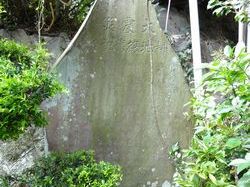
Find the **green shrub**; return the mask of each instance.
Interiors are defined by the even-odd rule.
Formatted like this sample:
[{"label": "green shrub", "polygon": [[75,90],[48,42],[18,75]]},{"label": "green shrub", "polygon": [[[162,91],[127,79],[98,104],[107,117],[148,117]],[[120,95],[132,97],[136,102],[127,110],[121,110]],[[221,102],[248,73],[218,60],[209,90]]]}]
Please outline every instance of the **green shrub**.
[{"label": "green shrub", "polygon": [[[192,99],[191,104],[196,122],[195,131],[190,148],[181,152],[181,157],[179,153],[173,153],[180,150],[174,146],[172,154],[177,163],[177,175],[174,181],[179,185],[185,187],[207,187],[218,186],[222,187],[235,186],[237,182],[242,176],[250,180],[249,175],[247,171],[247,167],[237,173],[235,162],[231,163],[233,159],[243,159],[249,151],[250,145],[250,138],[249,134],[250,130],[250,84],[249,80],[250,72],[250,54],[243,52],[239,54],[235,54],[234,49],[227,46],[224,51],[225,55],[215,58],[213,62],[207,66],[210,71],[204,75],[202,86],[204,92],[200,95]],[[176,155],[179,155],[177,159]]]},{"label": "green shrub", "polygon": [[34,187],[92,187],[117,187],[122,177],[120,167],[102,161],[98,163],[95,160],[93,156],[93,152],[81,151],[77,151],[77,152],[65,154],[66,153],[53,153],[48,156],[41,159],[36,162],[34,166],[23,174],[20,178],[23,182],[21,183]]},{"label": "green shrub", "polygon": [[55,75],[52,74],[47,71],[48,65],[48,53],[42,46],[38,46],[35,50],[31,51],[28,47],[18,44],[13,41],[1,39],[0,42],[0,140],[17,139],[29,126],[34,125],[40,127],[44,126],[47,123],[44,112],[41,110],[40,105],[42,101],[53,96],[58,92],[62,91],[62,87],[56,79]]}]

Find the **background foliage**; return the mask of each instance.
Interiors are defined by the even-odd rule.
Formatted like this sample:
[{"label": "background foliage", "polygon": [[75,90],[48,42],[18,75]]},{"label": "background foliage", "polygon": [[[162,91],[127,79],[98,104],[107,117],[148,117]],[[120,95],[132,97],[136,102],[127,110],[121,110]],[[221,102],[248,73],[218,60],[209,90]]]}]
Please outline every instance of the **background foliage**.
[{"label": "background foliage", "polygon": [[250,19],[247,12],[247,8],[250,2],[249,0],[209,0],[207,8],[209,9],[213,9],[213,13],[218,16],[227,15],[230,13],[234,13],[235,15],[235,20],[238,21],[245,22],[249,22],[250,20]]},{"label": "background foliage", "polygon": [[41,11],[39,7],[39,2],[44,1],[43,22],[43,32],[50,32],[64,31],[71,32],[77,29],[85,17],[93,0],[17,0],[0,0],[0,3],[3,7],[5,11],[1,14],[0,25],[5,28],[15,29],[16,27],[21,28],[25,28],[35,32],[37,24],[38,18],[38,12]]},{"label": "background foliage", "polygon": [[47,124],[44,112],[41,110],[40,105],[42,101],[53,96],[57,93],[63,90],[62,86],[60,85],[55,76],[47,71],[48,65],[48,53],[40,44],[35,50],[31,50],[26,46],[2,38],[0,41],[0,120],[0,140],[17,139],[29,126],[33,125],[41,127]]}]

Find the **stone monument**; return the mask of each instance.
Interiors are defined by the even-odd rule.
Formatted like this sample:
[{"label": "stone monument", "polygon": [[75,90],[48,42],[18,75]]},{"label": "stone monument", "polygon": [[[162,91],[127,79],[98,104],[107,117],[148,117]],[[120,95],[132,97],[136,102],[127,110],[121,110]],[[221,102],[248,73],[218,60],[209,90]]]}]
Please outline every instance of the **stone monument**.
[{"label": "stone monument", "polygon": [[184,118],[183,113],[186,109],[182,106],[190,99],[189,88],[185,82],[181,66],[166,37],[158,24],[154,7],[146,0],[98,0],[85,26],[71,49],[58,65],[57,70],[60,75],[60,80],[68,87],[69,93],[61,96],[47,103],[50,124],[47,130],[49,150],[62,150],[71,151],[81,149],[94,149],[97,159],[119,164],[123,169],[123,181],[121,185],[125,187],[160,186],[170,184],[174,169],[168,157],[168,147],[179,141],[182,146],[187,146],[192,134],[192,125]]}]

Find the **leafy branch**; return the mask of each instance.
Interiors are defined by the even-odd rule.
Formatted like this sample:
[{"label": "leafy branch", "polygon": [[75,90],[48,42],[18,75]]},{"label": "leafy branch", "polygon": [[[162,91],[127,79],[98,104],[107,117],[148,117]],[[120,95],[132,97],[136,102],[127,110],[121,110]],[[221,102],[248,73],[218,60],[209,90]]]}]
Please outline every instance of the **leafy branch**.
[{"label": "leafy branch", "polygon": [[235,15],[235,20],[237,21],[244,22],[248,22],[250,21],[250,17],[248,16],[247,9],[249,5],[250,1],[248,0],[209,0],[207,8],[209,9],[213,9],[213,14],[217,15],[215,16],[220,16],[227,15],[230,13],[236,14]]}]

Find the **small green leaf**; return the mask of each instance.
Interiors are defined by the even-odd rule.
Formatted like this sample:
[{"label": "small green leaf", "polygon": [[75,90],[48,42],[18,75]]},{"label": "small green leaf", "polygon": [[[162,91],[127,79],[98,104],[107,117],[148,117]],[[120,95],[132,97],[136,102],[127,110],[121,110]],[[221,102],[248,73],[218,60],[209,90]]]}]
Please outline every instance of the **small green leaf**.
[{"label": "small green leaf", "polygon": [[215,15],[220,16],[223,14],[224,8],[225,7],[220,7],[216,9],[213,11],[213,14],[217,14]]},{"label": "small green leaf", "polygon": [[229,140],[227,141],[225,146],[230,149],[232,149],[238,147],[242,144],[242,140],[241,142],[240,138],[229,138],[231,139],[227,139]]},{"label": "small green leaf", "polygon": [[215,177],[213,176],[215,175],[209,174],[209,178],[216,186],[217,182],[217,181]]},{"label": "small green leaf", "polygon": [[237,159],[233,160],[229,165],[238,167],[237,168],[237,172],[238,174],[245,169],[250,168],[250,162],[249,160],[241,159]]},{"label": "small green leaf", "polygon": [[233,53],[231,52],[233,51],[231,47],[228,45],[224,48],[224,54],[228,57],[230,58],[230,56],[231,58]]},{"label": "small green leaf", "polygon": [[250,170],[247,171],[249,172],[247,172],[242,176],[238,182],[237,186],[240,187],[249,187],[250,185]]}]

